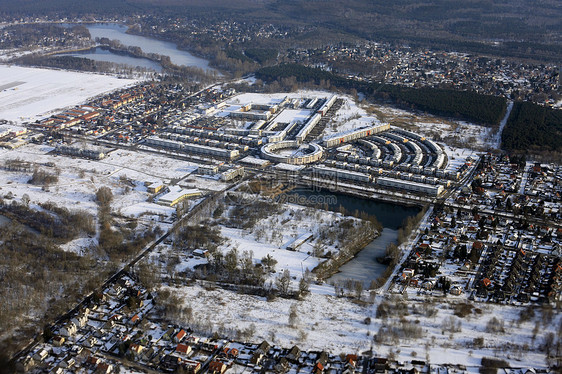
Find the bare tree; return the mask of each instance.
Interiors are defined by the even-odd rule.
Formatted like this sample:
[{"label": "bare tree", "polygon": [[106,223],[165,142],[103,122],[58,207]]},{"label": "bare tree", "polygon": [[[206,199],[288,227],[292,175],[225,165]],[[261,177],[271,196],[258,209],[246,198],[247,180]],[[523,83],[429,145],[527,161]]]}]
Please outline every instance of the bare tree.
[{"label": "bare tree", "polygon": [[266,255],[266,256],[261,259],[261,262],[265,267],[268,271],[274,271],[275,267],[276,263],[277,265],[277,260],[274,258],[269,254]]},{"label": "bare tree", "polygon": [[112,201],[113,197],[112,190],[108,187],[104,186],[99,188],[96,192],[96,199],[99,203],[101,205],[107,205]]},{"label": "bare tree", "polygon": [[306,277],[302,277],[299,282],[299,294],[302,295],[303,295],[309,292],[309,287],[310,283],[308,279]]},{"label": "bare tree", "polygon": [[287,294],[289,289],[291,278],[290,273],[288,269],[285,269],[276,279],[276,285],[281,294]]},{"label": "bare tree", "polygon": [[30,199],[30,198],[28,194],[24,194],[22,197],[22,203],[27,207],[29,207]]},{"label": "bare tree", "polygon": [[295,303],[291,305],[289,312],[289,317],[288,322],[289,326],[294,328],[297,325],[298,321],[298,316],[297,303]]}]

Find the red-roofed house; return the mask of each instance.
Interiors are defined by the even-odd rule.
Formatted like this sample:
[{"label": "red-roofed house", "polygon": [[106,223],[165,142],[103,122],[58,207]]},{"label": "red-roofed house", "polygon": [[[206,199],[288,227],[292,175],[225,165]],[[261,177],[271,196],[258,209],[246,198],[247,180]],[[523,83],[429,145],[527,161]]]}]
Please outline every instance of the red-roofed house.
[{"label": "red-roofed house", "polygon": [[95,372],[97,373],[108,374],[112,372],[113,370],[113,365],[105,362],[102,362],[98,364],[98,365]]},{"label": "red-roofed house", "polygon": [[182,341],[182,340],[186,335],[186,331],[182,329],[177,333],[177,335],[175,337],[175,341],[178,342]]},{"label": "red-roofed house", "polygon": [[191,346],[184,344],[178,344],[176,348],[176,352],[187,355],[188,354],[192,351]]},{"label": "red-roofed house", "polygon": [[315,374],[320,374],[324,372],[324,367],[319,361],[315,366],[313,372]]},{"label": "red-roofed house", "polygon": [[225,363],[218,361],[212,361],[209,365],[209,367],[208,372],[212,374],[223,374],[227,369],[227,367]]}]

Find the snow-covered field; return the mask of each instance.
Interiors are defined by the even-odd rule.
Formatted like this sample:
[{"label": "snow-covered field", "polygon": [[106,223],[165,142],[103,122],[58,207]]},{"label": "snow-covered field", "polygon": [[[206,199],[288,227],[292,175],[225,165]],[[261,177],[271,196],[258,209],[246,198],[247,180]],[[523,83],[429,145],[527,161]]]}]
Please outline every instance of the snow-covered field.
[{"label": "snow-covered field", "polygon": [[359,128],[380,124],[383,122],[376,117],[368,114],[366,110],[357,105],[353,98],[349,96],[337,96],[344,100],[344,101],[341,107],[325,129],[323,133],[323,137],[329,137],[329,136],[339,132],[344,132]]},{"label": "snow-covered field", "polygon": [[[207,290],[199,286],[178,288],[168,288],[188,305],[193,308],[193,320],[204,326],[213,325],[212,331],[222,331],[224,327],[243,330],[254,324],[256,333],[251,340],[257,342],[266,340],[282,347],[290,347],[297,343],[301,349],[328,350],[336,354],[343,352],[349,353],[368,349],[371,338],[366,334],[370,327],[363,323],[369,310],[332,295],[311,294],[301,301],[277,298],[271,302],[262,297],[241,294],[219,289]],[[289,323],[289,309],[294,303],[297,307],[297,321],[291,327]],[[329,286],[324,286],[324,293],[330,293]]]},{"label": "snow-covered field", "polygon": [[389,122],[393,125],[418,133],[438,142],[461,148],[482,149],[493,148],[497,146],[497,134],[491,128],[462,121],[441,118],[435,116],[418,114],[404,110],[382,105],[372,104],[367,105],[363,105],[368,112],[374,115],[383,122]]},{"label": "snow-covered field", "polygon": [[[551,310],[544,312],[537,308],[530,320],[521,320],[520,313],[525,309],[516,307],[474,303],[468,315],[458,316],[462,306],[456,300],[431,297],[410,299],[399,297],[392,301],[386,300],[390,313],[387,318],[376,318],[376,306],[380,304],[382,296],[378,296],[374,305],[370,303],[358,304],[349,299],[336,297],[331,286],[318,286],[302,301],[277,298],[273,302],[257,296],[241,294],[220,289],[211,290],[197,285],[190,287],[165,287],[193,309],[192,324],[198,329],[222,332],[228,335],[233,334],[235,329],[244,330],[254,325],[255,333],[251,340],[257,343],[266,340],[282,347],[290,347],[296,344],[303,350],[328,350],[333,354],[357,352],[362,353],[372,348],[374,356],[386,356],[394,354],[397,360],[406,361],[418,358],[434,364],[460,364],[479,368],[482,357],[496,357],[507,360],[513,367],[547,367],[543,346],[547,333],[556,333],[562,316]],[[297,309],[296,321],[289,323],[290,306]],[[373,339],[378,334],[377,342]]]},{"label": "snow-covered field", "polygon": [[[280,214],[272,214],[256,223],[252,230],[247,230],[224,227],[221,228],[222,235],[230,240],[222,247],[222,251],[226,253],[229,249],[234,247],[253,252],[254,263],[259,263],[262,258],[269,255],[277,260],[276,270],[279,273],[287,269],[295,279],[292,283],[292,288],[297,289],[298,280],[303,276],[304,271],[313,269],[323,260],[313,255],[316,247],[319,255],[329,252],[336,253],[342,244],[336,239],[337,227],[345,221],[350,221],[359,226],[360,220],[343,216],[337,213],[290,204],[283,204]],[[304,235],[312,235],[312,238],[293,251],[286,248],[296,239]],[[333,233],[334,241],[320,239],[321,231]]]},{"label": "snow-covered field", "polygon": [[111,76],[89,73],[82,73],[57,70],[24,67],[5,65],[0,65],[0,118],[18,123],[31,122],[61,111],[67,107],[83,103],[88,99],[104,93],[135,84],[138,80],[120,79]]},{"label": "snow-covered field", "polygon": [[[161,221],[160,217],[168,218],[175,212],[175,208],[158,205],[150,201],[150,196],[145,186],[145,182],[161,182],[168,183],[188,178],[196,167],[195,164],[167,158],[162,156],[118,150],[109,153],[108,157],[100,161],[87,160],[51,154],[53,147],[30,144],[14,150],[0,149],[0,165],[6,161],[17,159],[34,163],[40,169],[50,174],[60,170],[57,182],[45,187],[28,183],[33,171],[25,172],[0,170],[0,196],[10,196],[20,202],[25,194],[29,197],[30,205],[37,208],[39,203],[52,202],[59,206],[63,206],[71,210],[85,210],[96,216],[97,208],[94,195],[97,189],[103,186],[111,187],[114,197],[112,204],[113,210],[127,217],[139,217],[149,223]],[[91,243],[78,240],[65,246],[69,250],[80,251],[81,246],[87,246]],[[208,182],[200,178],[192,178],[196,186],[204,190]]]},{"label": "snow-covered field", "polygon": [[[286,203],[280,205],[280,209],[257,221],[253,227],[245,228],[237,228],[220,225],[220,234],[227,240],[217,249],[225,255],[235,247],[240,255],[244,252],[250,252],[254,265],[261,264],[264,257],[270,256],[277,262],[274,266],[275,272],[267,275],[266,282],[275,283],[275,278],[285,270],[290,272],[291,278],[289,290],[297,291],[300,279],[324,260],[324,255],[328,253],[336,254],[346,244],[349,237],[345,237],[343,226],[348,227],[348,233],[370,227],[368,223],[359,219],[343,215],[339,213],[292,204]],[[173,255],[179,256],[179,260],[175,267],[175,272],[180,273],[188,269],[192,270],[198,265],[207,261],[190,255],[190,251],[179,251]],[[226,206],[222,216],[219,222],[227,222],[232,207]],[[305,242],[293,250],[287,248],[300,238],[306,238]],[[272,204],[269,209],[275,210]]]}]

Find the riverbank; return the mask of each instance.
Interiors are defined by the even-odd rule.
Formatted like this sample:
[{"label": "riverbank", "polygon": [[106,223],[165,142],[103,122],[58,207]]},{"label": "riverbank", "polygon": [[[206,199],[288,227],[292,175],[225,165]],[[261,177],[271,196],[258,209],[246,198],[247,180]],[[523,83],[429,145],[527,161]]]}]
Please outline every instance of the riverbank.
[{"label": "riverbank", "polygon": [[[349,214],[359,218],[370,219],[378,223],[376,229],[369,238],[364,237],[355,241],[345,251],[341,250],[338,256],[327,260],[317,266],[314,271],[320,279],[336,282],[349,279],[362,282],[365,288],[369,288],[373,281],[377,281],[388,272],[389,266],[377,262],[377,257],[385,256],[387,245],[398,242],[399,233],[406,223],[422,211],[420,205],[408,204],[401,204],[394,201],[383,201],[375,199],[360,197],[342,192],[333,192],[326,190],[295,189],[287,195],[293,194],[299,197],[298,201],[325,201],[330,203],[322,206],[311,204],[318,208]],[[288,200],[294,200],[291,196],[287,196]]]},{"label": "riverbank", "polygon": [[152,54],[166,56],[171,64],[180,67],[184,67],[199,68],[210,73],[213,69],[209,68],[209,61],[198,57],[185,50],[179,49],[177,44],[153,36],[139,35],[135,33],[129,32],[130,28],[126,25],[115,23],[95,23],[93,24],[85,24],[90,34],[91,40],[101,39],[106,38],[111,41],[116,40],[125,47],[140,48],[145,55]]},{"label": "riverbank", "polygon": [[349,188],[352,186],[343,186],[335,184],[325,183],[323,184],[317,180],[298,179],[293,182],[299,187],[297,188],[320,190],[320,193],[325,193],[345,195],[364,200],[377,201],[410,207],[422,208],[425,205],[434,203],[436,199],[428,196],[415,196],[410,194],[395,192],[388,190],[381,192],[377,192],[372,189],[368,191],[362,188]]},{"label": "riverbank", "polygon": [[350,261],[369,244],[379,236],[380,236],[380,232],[376,231],[371,233],[368,237],[358,239],[351,243],[348,247],[341,250],[330,258],[322,262],[312,270],[312,273],[316,275],[318,279],[323,281],[337,274],[342,266]]},{"label": "riverbank", "polygon": [[[188,48],[182,45],[179,45],[177,41],[172,40],[163,38],[158,34],[150,33],[143,33],[142,31],[138,31],[127,25],[128,29],[124,32],[129,35],[147,38],[153,39],[165,43],[170,43],[175,45],[177,50],[183,52],[187,53],[193,56],[198,59],[204,60],[208,62],[208,67],[218,71],[217,67],[212,64],[214,56],[200,54],[199,52],[192,48]],[[225,72],[219,72],[222,74]]]},{"label": "riverbank", "polygon": [[90,51],[95,50],[96,46],[91,46],[93,47],[84,47],[80,48],[68,49],[57,51],[53,51],[45,53],[44,52],[44,56],[49,56],[74,53],[82,52],[86,52]]},{"label": "riverbank", "polygon": [[[85,48],[70,49],[61,51],[56,51],[45,54],[45,56],[68,56],[91,59],[90,55],[95,55],[99,49],[109,52],[111,54],[128,57],[135,59],[143,59],[152,62],[157,65],[160,69],[150,69],[160,72],[166,69],[179,69],[179,67],[170,63],[167,56],[145,53],[141,50],[140,53],[136,53],[124,45],[123,48],[117,48],[104,44],[97,44],[93,46]],[[102,60],[102,61],[117,63],[119,62],[108,60]],[[76,56],[77,53],[81,56]]]}]

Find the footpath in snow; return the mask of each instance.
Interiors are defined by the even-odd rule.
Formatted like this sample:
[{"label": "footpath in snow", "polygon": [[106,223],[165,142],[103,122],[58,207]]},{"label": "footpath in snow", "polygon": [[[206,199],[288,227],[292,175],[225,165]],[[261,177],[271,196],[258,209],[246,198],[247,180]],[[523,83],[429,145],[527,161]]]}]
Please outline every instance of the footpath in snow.
[{"label": "footpath in snow", "polygon": [[492,143],[496,149],[500,149],[501,143],[501,136],[504,128],[506,124],[512,110],[514,104],[511,100],[510,102],[508,102],[506,113],[503,119],[501,120],[499,128],[497,133],[494,137]]}]

